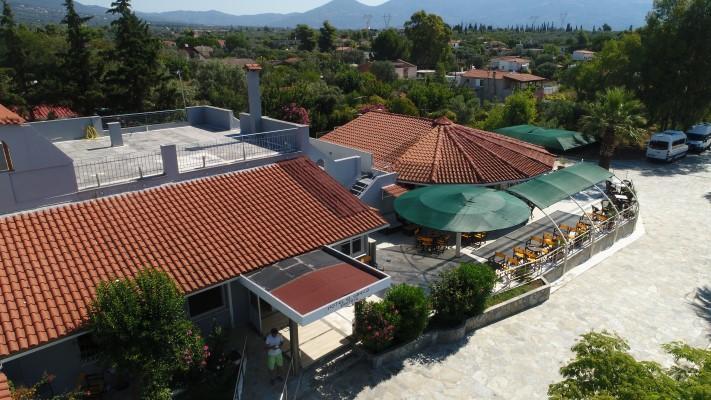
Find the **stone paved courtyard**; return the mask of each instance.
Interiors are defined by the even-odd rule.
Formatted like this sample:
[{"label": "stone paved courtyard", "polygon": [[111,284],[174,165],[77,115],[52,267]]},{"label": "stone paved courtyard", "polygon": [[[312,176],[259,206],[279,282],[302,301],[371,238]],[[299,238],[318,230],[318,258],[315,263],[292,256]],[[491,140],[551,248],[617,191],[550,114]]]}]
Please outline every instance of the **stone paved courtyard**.
[{"label": "stone paved courtyard", "polygon": [[617,176],[634,180],[641,202],[645,236],[557,290],[546,304],[480,330],[458,344],[431,348],[400,363],[374,371],[363,361],[343,373],[323,380],[314,380],[304,376],[298,398],[419,399],[545,399],[548,385],[560,379],[558,370],[571,356],[570,348],[581,333],[594,329],[614,331],[629,340],[634,356],[668,364],[671,360],[664,355],[659,345],[675,340],[683,340],[695,346],[707,347],[711,338],[711,310],[702,306],[697,294],[700,289],[711,290],[711,166],[711,153],[699,156],[692,155],[672,165],[636,161],[615,164]]}]

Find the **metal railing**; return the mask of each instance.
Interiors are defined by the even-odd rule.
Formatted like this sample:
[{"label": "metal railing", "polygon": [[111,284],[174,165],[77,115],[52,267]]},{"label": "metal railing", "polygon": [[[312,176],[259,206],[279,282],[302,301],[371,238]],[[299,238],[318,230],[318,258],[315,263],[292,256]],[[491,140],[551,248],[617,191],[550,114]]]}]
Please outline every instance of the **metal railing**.
[{"label": "metal railing", "polygon": [[521,286],[538,278],[555,268],[563,264],[570,258],[576,254],[589,248],[601,239],[610,235],[619,228],[636,217],[638,213],[638,205],[635,203],[619,211],[621,212],[608,222],[601,223],[587,231],[578,235],[548,252],[536,260],[515,265],[510,265],[495,263],[490,258],[489,263],[496,268],[498,283],[493,292],[494,294]]},{"label": "metal railing", "polygon": [[138,155],[126,156],[118,156],[83,160],[74,162],[74,167],[79,190],[90,188],[100,187],[106,185],[124,182],[163,174],[163,163],[160,151],[155,152],[143,153]]},{"label": "metal railing", "polygon": [[149,127],[152,126],[173,123],[187,122],[187,113],[185,109],[178,109],[174,110],[167,110],[161,111],[102,116],[101,118],[102,128],[108,131],[108,124],[114,122],[120,122],[122,129],[142,127],[146,127],[146,130],[150,130]]},{"label": "metal railing", "polygon": [[298,151],[297,130],[290,130],[244,135],[237,135],[228,139],[177,146],[177,151],[179,170],[184,171],[199,169],[219,165],[232,163],[252,159],[266,157]]}]

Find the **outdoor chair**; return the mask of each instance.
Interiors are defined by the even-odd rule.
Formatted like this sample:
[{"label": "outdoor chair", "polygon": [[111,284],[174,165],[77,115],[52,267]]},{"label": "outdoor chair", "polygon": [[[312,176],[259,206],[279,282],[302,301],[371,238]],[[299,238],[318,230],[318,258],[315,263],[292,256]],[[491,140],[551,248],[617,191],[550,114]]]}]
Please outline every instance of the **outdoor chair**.
[{"label": "outdoor chair", "polygon": [[433,249],[434,240],[432,237],[426,236],[418,236],[416,237],[417,241],[417,247],[423,252],[429,252]]},{"label": "outdoor chair", "polygon": [[545,244],[544,239],[539,236],[535,235],[534,235],[527,241],[526,245],[529,246],[533,245],[536,246],[545,246]]},{"label": "outdoor chair", "polygon": [[526,259],[525,249],[522,247],[514,247],[513,250],[513,256],[519,259],[524,260]]},{"label": "outdoor chair", "polygon": [[495,252],[488,260],[492,263],[503,267],[507,260],[508,256],[505,254],[501,252]]}]

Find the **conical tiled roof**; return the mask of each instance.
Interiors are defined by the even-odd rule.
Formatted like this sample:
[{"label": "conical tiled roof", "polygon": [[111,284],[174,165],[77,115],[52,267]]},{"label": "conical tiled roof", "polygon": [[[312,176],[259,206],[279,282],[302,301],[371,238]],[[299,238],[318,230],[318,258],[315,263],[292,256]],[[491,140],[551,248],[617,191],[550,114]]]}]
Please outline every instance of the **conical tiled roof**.
[{"label": "conical tiled roof", "polygon": [[374,111],[360,117],[324,136],[322,140],[368,152],[373,154],[374,167],[383,170],[397,172],[399,181],[420,184],[469,183],[474,184],[491,184],[503,182],[524,180],[551,170],[554,166],[555,156],[539,146],[491,132],[471,128],[454,123],[444,116],[434,120]]}]

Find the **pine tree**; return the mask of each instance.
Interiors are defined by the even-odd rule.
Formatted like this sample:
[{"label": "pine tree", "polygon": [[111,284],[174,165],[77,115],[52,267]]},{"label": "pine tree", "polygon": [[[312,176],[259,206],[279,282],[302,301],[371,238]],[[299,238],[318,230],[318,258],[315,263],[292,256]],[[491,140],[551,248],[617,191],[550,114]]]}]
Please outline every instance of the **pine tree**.
[{"label": "pine tree", "polygon": [[89,47],[90,35],[84,24],[92,17],[82,17],[76,12],[73,0],[65,0],[64,5],[67,11],[62,23],[67,25],[67,34],[68,50],[62,55],[63,61],[63,72],[65,76],[65,93],[70,100],[72,108],[82,114],[90,114],[95,111],[97,103],[102,96],[99,79],[98,65],[93,61],[91,52]]},{"label": "pine tree", "polygon": [[157,60],[159,49],[157,40],[151,36],[148,26],[145,22],[139,19],[131,9],[130,0],[116,0],[107,12],[119,17],[110,23],[115,32],[115,47],[110,51],[110,56],[116,63],[107,73],[106,81],[109,86],[109,100],[111,105],[116,111],[123,112],[128,111],[133,112],[145,110],[149,103],[149,97],[153,88],[159,83],[160,73],[160,66]]}]

